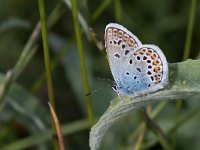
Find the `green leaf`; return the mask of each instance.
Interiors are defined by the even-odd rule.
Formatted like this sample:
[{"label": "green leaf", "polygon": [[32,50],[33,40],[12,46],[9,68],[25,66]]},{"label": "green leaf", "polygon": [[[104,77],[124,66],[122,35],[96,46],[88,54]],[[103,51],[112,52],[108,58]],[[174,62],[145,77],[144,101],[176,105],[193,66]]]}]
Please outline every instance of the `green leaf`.
[{"label": "green leaf", "polygon": [[101,142],[103,137],[111,126],[124,116],[137,109],[148,104],[151,104],[155,102],[170,100],[183,99],[187,99],[191,98],[195,96],[200,96],[200,60],[188,60],[186,61],[178,63],[170,64],[169,65],[169,71],[170,69],[169,78],[169,84],[164,90],[154,93],[138,97],[136,97],[132,99],[130,97],[126,97],[124,102],[123,102],[118,98],[112,100],[110,105],[106,112],[103,114],[99,120],[91,129],[89,142],[91,150],[94,150],[99,149]]},{"label": "green leaf", "polygon": [[[47,129],[48,126],[49,128],[50,122],[50,117],[48,113],[48,109],[43,106],[42,105],[37,98],[32,95],[22,87],[16,84],[12,84],[12,85],[8,93],[5,98],[3,110],[1,108],[0,118],[0,122],[4,122],[14,120],[22,125],[29,131],[33,133]],[[1,74],[0,75],[0,89],[1,89],[6,79],[6,77]]]},{"label": "green leaf", "polygon": [[20,18],[12,17],[14,18],[10,18],[6,20],[0,24],[0,34],[4,32],[9,31],[12,29],[18,28],[25,29],[29,29],[31,28],[31,24],[27,21]]}]

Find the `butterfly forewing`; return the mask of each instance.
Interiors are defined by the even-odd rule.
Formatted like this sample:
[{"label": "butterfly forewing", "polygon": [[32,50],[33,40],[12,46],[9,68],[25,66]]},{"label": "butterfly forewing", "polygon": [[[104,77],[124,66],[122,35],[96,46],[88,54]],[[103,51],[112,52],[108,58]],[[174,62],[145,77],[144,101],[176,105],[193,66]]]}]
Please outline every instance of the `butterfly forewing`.
[{"label": "butterfly forewing", "polygon": [[116,82],[119,87],[119,83],[120,84],[124,70],[124,62],[126,62],[129,58],[136,48],[142,45],[138,38],[125,28],[123,26],[113,23],[111,23],[107,25],[105,31],[105,44],[107,52],[107,55],[111,71]]}]

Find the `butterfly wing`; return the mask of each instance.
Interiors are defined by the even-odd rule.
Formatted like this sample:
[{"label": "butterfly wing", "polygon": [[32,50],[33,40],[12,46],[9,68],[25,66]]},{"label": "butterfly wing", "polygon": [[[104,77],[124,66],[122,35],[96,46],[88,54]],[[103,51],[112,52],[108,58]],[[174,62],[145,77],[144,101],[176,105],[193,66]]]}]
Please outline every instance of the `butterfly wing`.
[{"label": "butterfly wing", "polygon": [[154,45],[143,45],[140,47],[138,47],[128,59],[125,64],[124,68],[125,68],[123,73],[121,77],[121,84],[123,88],[119,92],[124,94],[125,95],[136,95],[153,92],[163,88],[168,82],[168,66],[167,61],[163,53],[160,49],[160,48]]},{"label": "butterfly wing", "polygon": [[131,55],[137,47],[142,45],[138,38],[125,28],[122,26],[118,24],[114,23],[111,23],[107,25],[105,31],[105,45],[108,59],[112,74],[117,85],[119,88],[121,85],[121,81],[124,70],[124,62],[127,62]]}]

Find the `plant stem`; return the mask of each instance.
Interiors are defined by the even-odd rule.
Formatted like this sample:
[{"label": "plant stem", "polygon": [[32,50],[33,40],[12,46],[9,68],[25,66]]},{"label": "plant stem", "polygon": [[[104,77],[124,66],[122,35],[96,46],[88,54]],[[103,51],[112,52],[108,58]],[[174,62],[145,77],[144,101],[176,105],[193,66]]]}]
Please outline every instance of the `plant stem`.
[{"label": "plant stem", "polygon": [[[48,44],[47,32],[46,19],[45,13],[44,0],[38,0],[40,16],[42,33],[42,38],[44,54],[45,67],[46,73],[47,82],[48,98],[49,102],[54,109],[55,111],[55,104],[54,99],[53,86],[51,73],[50,60]],[[53,139],[54,149],[57,150],[59,149],[59,144],[56,133],[56,129],[55,125],[52,120],[53,137]]]},{"label": "plant stem", "polygon": [[146,124],[144,123],[142,123],[141,128],[141,130],[135,145],[134,148],[134,150],[140,150],[142,145],[142,141],[143,141],[146,129]]},{"label": "plant stem", "polygon": [[196,9],[196,4],[197,0],[191,0],[190,14],[189,17],[187,32],[185,45],[184,49],[183,60],[185,60],[189,58],[190,49],[191,47],[191,43],[193,31],[194,22]]},{"label": "plant stem", "polygon": [[51,105],[52,105],[53,108],[55,108],[54,95],[53,90],[53,86],[51,73],[50,60],[49,52],[48,41],[47,33],[46,20],[44,4],[44,0],[38,0],[39,6],[40,16],[42,31],[42,38],[44,54],[45,67],[47,80],[48,97]]},{"label": "plant stem", "polygon": [[[191,0],[190,14],[189,17],[187,32],[185,45],[184,49],[183,60],[185,60],[189,58],[190,51],[191,45],[192,36],[193,32],[193,28],[195,15],[196,9],[196,4],[197,0]],[[182,108],[183,104],[183,101],[181,100],[179,100],[176,105],[176,124],[179,120],[180,116],[180,112]],[[174,147],[176,147],[176,131],[172,134],[174,134],[173,139]]]},{"label": "plant stem", "polygon": [[50,111],[55,125],[58,138],[60,149],[61,150],[65,150],[64,142],[63,137],[60,126],[60,124],[55,111],[53,107],[52,107],[50,103],[48,103],[49,105]]},{"label": "plant stem", "polygon": [[148,128],[152,130],[152,132],[154,132],[156,134],[159,141],[163,148],[163,149],[167,150],[171,150],[170,145],[168,141],[168,139],[166,135],[162,130],[156,123],[152,121],[148,114],[144,111],[141,111],[141,114],[144,116],[147,127],[150,127]]},{"label": "plant stem", "polygon": [[[85,94],[90,92],[89,87],[89,85],[87,75],[86,66],[85,61],[83,48],[81,36],[80,25],[79,27],[78,16],[77,5],[76,0],[71,0],[72,11],[74,23],[75,32],[77,45],[79,56],[79,57],[81,68],[82,77],[84,86],[84,92]],[[85,95],[86,103],[87,112],[90,125],[92,126],[94,123],[94,119],[92,105],[91,99],[90,95],[88,96]]]},{"label": "plant stem", "polygon": [[115,0],[114,2],[115,10],[115,14],[116,20],[117,22],[121,22],[123,18],[122,15],[121,1],[119,0]]}]

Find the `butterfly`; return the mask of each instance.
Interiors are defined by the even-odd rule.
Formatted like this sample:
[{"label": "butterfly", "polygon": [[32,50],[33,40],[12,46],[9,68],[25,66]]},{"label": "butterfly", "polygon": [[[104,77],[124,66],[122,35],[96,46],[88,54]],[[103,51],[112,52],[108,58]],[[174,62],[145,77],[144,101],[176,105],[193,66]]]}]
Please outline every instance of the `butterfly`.
[{"label": "butterfly", "polygon": [[142,44],[140,40],[132,33],[124,27],[116,23],[109,23],[105,29],[105,44],[107,55],[108,61],[110,66],[111,72],[114,78],[116,84],[115,89],[119,95],[124,96],[129,96],[133,97],[157,91],[165,87],[168,83],[168,64],[165,56],[162,51],[158,46],[149,44]]}]

